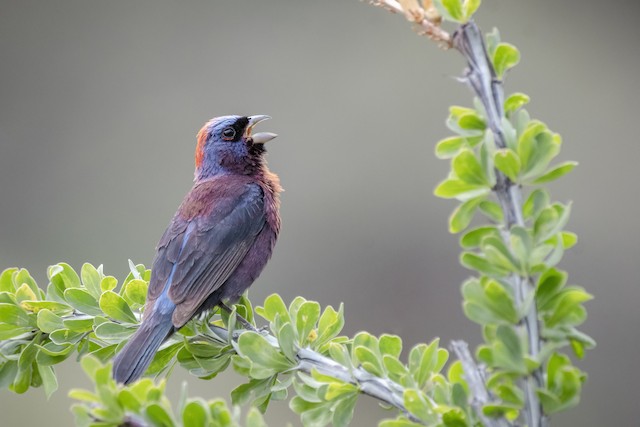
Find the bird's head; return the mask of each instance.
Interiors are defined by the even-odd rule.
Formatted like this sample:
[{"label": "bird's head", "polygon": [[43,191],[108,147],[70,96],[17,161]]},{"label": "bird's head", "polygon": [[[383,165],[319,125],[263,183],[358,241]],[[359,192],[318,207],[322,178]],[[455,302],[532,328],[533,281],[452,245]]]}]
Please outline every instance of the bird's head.
[{"label": "bird's head", "polygon": [[225,174],[240,174],[249,175],[254,173],[264,165],[263,156],[265,152],[264,143],[273,139],[278,135],[269,132],[253,133],[253,127],[260,122],[271,118],[267,115],[214,117],[202,127],[197,136],[197,145],[195,157],[195,179],[199,180]]}]

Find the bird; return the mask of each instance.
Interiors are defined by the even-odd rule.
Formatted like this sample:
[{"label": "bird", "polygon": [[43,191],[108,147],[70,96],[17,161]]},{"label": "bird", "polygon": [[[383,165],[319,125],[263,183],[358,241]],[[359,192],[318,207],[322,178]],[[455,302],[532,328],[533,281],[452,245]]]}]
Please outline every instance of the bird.
[{"label": "bird", "polygon": [[282,190],[278,176],[267,169],[265,144],[278,135],[269,132],[253,133],[254,126],[271,117],[264,115],[243,116],[231,115],[211,119],[198,131],[195,158],[194,185],[186,195],[166,230],[157,245],[141,325],[114,359],[113,377],[118,383],[129,384],[141,377],[146,371],[159,347],[174,333],[194,317],[217,306],[225,308],[225,301],[235,302],[258,277],[270,258],[280,230],[280,194]]}]

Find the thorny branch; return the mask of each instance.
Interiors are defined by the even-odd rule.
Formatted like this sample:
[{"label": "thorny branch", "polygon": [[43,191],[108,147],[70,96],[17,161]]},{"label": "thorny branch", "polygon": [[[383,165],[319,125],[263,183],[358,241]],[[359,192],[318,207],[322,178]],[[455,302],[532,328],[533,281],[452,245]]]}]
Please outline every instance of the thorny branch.
[{"label": "thorny branch", "polygon": [[[503,82],[497,78],[492,62],[488,56],[481,32],[473,21],[461,25],[451,36],[441,28],[439,19],[427,13],[431,2],[423,2],[424,10],[416,0],[370,0],[371,4],[382,7],[394,13],[402,13],[412,22],[418,25],[419,31],[447,47],[454,47],[465,57],[468,67],[462,80],[469,85],[481,101],[486,111],[489,129],[493,133],[497,148],[506,148],[503,128],[504,110],[504,99]],[[513,225],[525,226],[522,211],[522,192],[520,187],[512,182],[503,173],[496,169],[496,184],[493,190],[502,208],[504,216],[504,230],[503,237],[508,241],[509,231]],[[544,414],[535,389],[543,387],[543,374],[540,367],[524,380],[526,424],[530,427],[546,427],[550,423]],[[539,331],[537,307],[533,301],[522,321],[522,326],[526,331],[530,356],[535,357],[540,352],[541,340]],[[515,274],[510,279],[516,298],[516,302],[522,308],[525,304],[526,297],[532,290],[532,278]],[[476,371],[466,374],[477,382],[483,378],[483,371],[479,370],[469,354],[465,364],[465,372],[469,369]],[[460,352],[459,357],[465,353],[459,343],[453,343],[452,347]],[[475,409],[481,419],[485,418],[482,414],[481,405]],[[487,392],[485,402],[490,397]],[[493,423],[485,425],[498,425]]]},{"label": "thorny branch", "polygon": [[[486,111],[489,127],[494,136],[497,148],[506,148],[503,126],[504,110],[504,95],[502,81],[497,78],[491,61],[488,57],[481,32],[474,22],[470,21],[459,28],[453,35],[453,46],[461,52],[467,61],[468,68],[463,79],[469,84],[481,101]],[[508,231],[514,225],[525,226],[522,214],[522,189],[509,180],[503,173],[496,169],[497,183],[493,190],[501,205],[504,215],[505,240],[508,245]],[[543,414],[541,404],[535,389],[543,386],[542,368],[538,368],[532,375],[524,380],[525,398],[524,411],[527,425],[531,427],[544,427],[548,425],[548,418]],[[522,321],[528,339],[530,356],[535,357],[540,352],[541,340],[539,333],[537,308],[534,301]],[[532,279],[515,274],[510,278],[514,289],[518,306],[523,307],[528,293],[532,291]]]}]

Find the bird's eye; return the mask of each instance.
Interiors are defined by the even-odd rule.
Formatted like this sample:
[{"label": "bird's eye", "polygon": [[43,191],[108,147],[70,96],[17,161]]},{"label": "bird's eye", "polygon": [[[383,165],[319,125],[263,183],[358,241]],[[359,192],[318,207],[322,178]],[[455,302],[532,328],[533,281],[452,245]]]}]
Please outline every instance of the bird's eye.
[{"label": "bird's eye", "polygon": [[228,140],[232,140],[235,138],[236,134],[236,130],[232,127],[226,127],[222,132],[223,139]]}]

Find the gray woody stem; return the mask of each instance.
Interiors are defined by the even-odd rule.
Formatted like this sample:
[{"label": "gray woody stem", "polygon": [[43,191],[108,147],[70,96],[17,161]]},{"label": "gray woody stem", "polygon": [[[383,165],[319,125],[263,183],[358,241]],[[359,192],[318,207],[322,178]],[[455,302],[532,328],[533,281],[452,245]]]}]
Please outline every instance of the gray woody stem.
[{"label": "gray woody stem", "polygon": [[[309,374],[315,369],[322,374],[327,375],[359,387],[361,393],[375,398],[386,404],[394,407],[403,412],[406,417],[417,424],[425,424],[410,414],[405,407],[403,398],[404,388],[398,384],[388,379],[375,376],[361,368],[356,368],[351,370],[335,361],[319,353],[307,348],[298,350],[297,356],[298,364],[296,370]],[[119,427],[149,427],[144,420],[129,416]],[[210,325],[211,329],[217,337],[225,342],[229,340],[229,330],[218,326]],[[250,332],[261,333],[273,347],[278,347],[278,342],[275,336],[262,332],[258,332],[251,327]],[[231,336],[235,342],[241,333],[247,330],[236,330]]]},{"label": "gray woody stem", "polygon": [[[505,148],[506,144],[502,125],[504,118],[504,95],[502,81],[497,78],[491,61],[488,57],[481,32],[472,20],[459,28],[453,35],[453,46],[460,51],[467,61],[468,66],[464,78],[482,102],[487,114],[488,125],[493,134],[497,148]],[[504,216],[505,236],[508,240],[508,231],[513,225],[524,226],[521,204],[522,200],[521,188],[513,183],[502,173],[496,169],[496,185],[493,189],[501,205]],[[526,425],[530,427],[544,427],[548,425],[548,419],[544,414],[535,389],[543,386],[543,378],[541,369],[537,369],[531,376],[525,379],[525,406],[524,411]],[[529,354],[534,357],[540,352],[541,340],[539,334],[537,308],[534,301],[521,322],[528,336]],[[514,274],[511,279],[518,306],[522,308],[526,296],[532,286],[531,278]]]},{"label": "gray woody stem", "polygon": [[[309,374],[315,369],[320,373],[357,386],[361,393],[375,398],[386,404],[394,407],[401,411],[408,418],[417,424],[423,424],[420,420],[411,415],[404,406],[404,387],[388,379],[375,376],[361,368],[350,369],[327,357],[317,352],[307,348],[298,349],[297,356],[298,364],[296,370]],[[215,326],[211,326],[212,332],[227,342],[229,332],[223,328]],[[261,333],[273,347],[278,347],[278,340],[270,334]],[[234,342],[237,339],[242,330],[237,330],[233,335]]]},{"label": "gray woody stem", "polygon": [[462,341],[453,341],[450,347],[462,364],[470,393],[470,404],[482,422],[485,427],[508,427],[509,423],[504,419],[487,418],[482,411],[482,407],[491,401],[491,396],[486,387],[485,381],[484,370],[477,365],[469,350],[467,342]]}]

